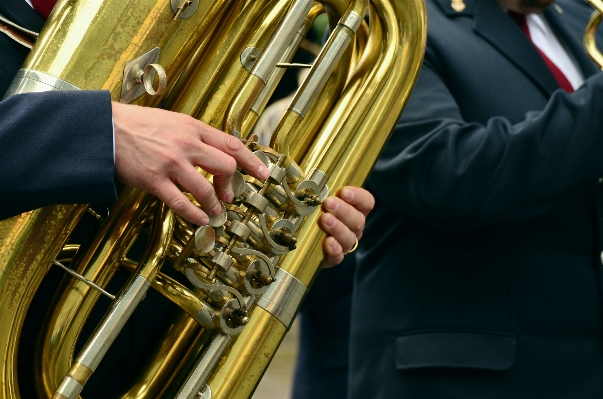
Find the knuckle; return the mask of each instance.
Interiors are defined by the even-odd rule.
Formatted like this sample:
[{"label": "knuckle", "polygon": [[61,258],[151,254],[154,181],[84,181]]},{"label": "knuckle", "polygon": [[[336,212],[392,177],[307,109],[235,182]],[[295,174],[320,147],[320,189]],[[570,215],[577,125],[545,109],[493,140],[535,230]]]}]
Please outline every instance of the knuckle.
[{"label": "knuckle", "polygon": [[217,178],[217,176],[214,176],[214,180],[213,182],[215,191],[228,189],[231,185],[231,179],[222,177],[223,178]]},{"label": "knuckle", "polygon": [[364,230],[365,224],[365,220],[363,217],[361,220],[356,223],[354,228],[354,232],[361,232]]},{"label": "knuckle", "polygon": [[164,166],[167,170],[171,170],[178,169],[182,161],[182,158],[180,157],[178,152],[172,149],[168,149],[164,154],[163,160],[164,164]]},{"label": "knuckle", "polygon": [[192,147],[198,147],[200,143],[198,139],[190,135],[186,134],[179,134],[181,135],[177,135],[175,139],[176,143],[179,148],[183,148],[186,149]]},{"label": "knuckle", "polygon": [[229,153],[233,153],[235,154],[240,152],[244,147],[242,143],[239,140],[233,136],[229,135],[224,135],[224,146],[227,150]]},{"label": "knuckle", "polygon": [[207,200],[212,199],[214,195],[214,191],[213,187],[209,184],[200,184],[196,191],[196,195],[197,199],[203,200]]},{"label": "knuckle", "polygon": [[175,211],[175,212],[179,214],[185,211],[190,203],[187,199],[179,196],[175,197],[172,197],[169,202],[167,202],[171,209]]},{"label": "knuckle", "polygon": [[230,156],[225,159],[224,164],[225,169],[231,174],[236,170],[237,164],[236,160]]},{"label": "knuckle", "polygon": [[201,122],[190,116],[184,114],[178,113],[179,116],[181,116],[182,124],[188,129],[189,129],[194,132],[198,135],[200,135],[203,130],[203,126]]}]

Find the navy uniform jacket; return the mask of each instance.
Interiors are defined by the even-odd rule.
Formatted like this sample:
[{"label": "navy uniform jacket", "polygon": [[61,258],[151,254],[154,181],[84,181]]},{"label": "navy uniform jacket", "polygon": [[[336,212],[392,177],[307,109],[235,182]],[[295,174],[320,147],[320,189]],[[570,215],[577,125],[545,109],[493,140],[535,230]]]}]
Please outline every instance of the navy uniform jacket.
[{"label": "navy uniform jacket", "polygon": [[[116,200],[116,193],[113,151],[113,134],[111,106],[109,93],[100,91],[79,91],[75,92],[49,92],[17,95],[0,102],[0,220],[10,216],[46,205],[64,203],[110,202]],[[0,33],[0,98],[5,93],[14,76],[22,64],[29,50],[12,40],[5,33]],[[28,29],[39,32],[44,22],[24,0],[3,0],[0,4],[0,14]]]},{"label": "navy uniform jacket", "polygon": [[313,283],[304,301],[297,317],[299,321],[299,350],[296,363],[292,399],[317,399],[321,398],[338,399],[345,399],[347,395],[348,355],[351,299],[354,267],[354,256],[348,255],[341,264],[335,267],[321,270]]},{"label": "navy uniform jacket", "polygon": [[493,0],[467,0],[464,12],[453,11],[450,0],[428,0],[428,46],[416,87],[367,185],[377,199],[358,252],[352,312],[349,388],[351,398],[603,398],[603,268],[602,263],[603,237],[603,78],[584,51],[581,43],[584,27],[592,9],[580,1],[559,1],[543,14],[587,80],[573,95],[563,92],[526,36]]}]

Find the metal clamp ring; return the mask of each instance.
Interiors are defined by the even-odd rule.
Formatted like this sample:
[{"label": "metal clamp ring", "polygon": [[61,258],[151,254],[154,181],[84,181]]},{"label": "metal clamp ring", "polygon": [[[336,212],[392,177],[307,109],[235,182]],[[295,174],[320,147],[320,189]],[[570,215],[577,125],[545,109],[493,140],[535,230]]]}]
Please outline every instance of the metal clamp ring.
[{"label": "metal clamp ring", "polygon": [[[167,77],[166,73],[164,69],[161,65],[157,64],[148,64],[144,69],[141,79],[148,94],[153,96],[163,94],[167,86]],[[158,87],[156,91],[153,86],[154,75],[156,71],[158,78]]]}]

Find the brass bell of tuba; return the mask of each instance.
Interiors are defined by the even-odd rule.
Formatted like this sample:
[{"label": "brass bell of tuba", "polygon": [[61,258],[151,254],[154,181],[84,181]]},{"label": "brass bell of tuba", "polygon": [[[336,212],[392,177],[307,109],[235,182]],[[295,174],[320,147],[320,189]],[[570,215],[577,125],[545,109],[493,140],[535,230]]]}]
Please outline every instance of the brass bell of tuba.
[{"label": "brass bell of tuba", "polygon": [[[126,321],[151,287],[177,305],[179,312],[151,355],[152,359],[123,398],[250,398],[294,317],[302,300],[320,268],[324,235],[317,226],[321,200],[344,185],[363,185],[412,90],[422,59],[426,37],[426,13],[422,0],[92,0],[60,0],[6,95],[35,91],[100,89],[110,91],[113,100],[183,112],[242,139],[270,169],[270,178],[262,182],[238,172],[233,180],[236,199],[206,226],[197,228],[182,220],[151,195],[127,187],[111,209],[93,240],[85,245],[66,245],[70,234],[89,208],[84,205],[59,205],[44,207],[0,222],[0,346],[1,398],[20,398],[17,371],[17,349],[28,308],[45,275],[53,265],[67,268],[72,274],[65,276],[48,311],[39,340],[35,383],[39,398],[77,398]],[[314,19],[326,12],[332,33],[275,130],[270,147],[258,145],[249,133]],[[102,294],[111,297],[111,307],[79,353],[73,351],[89,313]],[[105,291],[108,283],[119,269],[131,274],[123,289],[115,296]],[[187,278],[185,285],[159,270],[166,260]],[[128,259],[129,250],[143,235],[148,243],[140,259]]]}]

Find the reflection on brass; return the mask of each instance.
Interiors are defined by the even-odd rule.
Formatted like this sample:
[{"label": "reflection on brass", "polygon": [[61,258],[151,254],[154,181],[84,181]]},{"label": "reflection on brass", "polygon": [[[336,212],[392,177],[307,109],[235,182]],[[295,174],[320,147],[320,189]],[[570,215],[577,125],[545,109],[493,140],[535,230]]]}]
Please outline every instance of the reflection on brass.
[{"label": "reflection on brass", "polygon": [[106,296],[111,300],[115,300],[115,296],[109,293],[91,281],[70,269],[58,261],[54,260],[52,263],[53,265],[61,267],[64,270],[80,281],[84,282],[86,284],[92,288]]},{"label": "reflection on brass", "polygon": [[20,26],[5,18],[0,14],[0,31],[8,36],[20,44],[30,49],[32,48],[38,36],[38,33],[29,30]]},{"label": "reflection on brass", "polygon": [[301,69],[312,68],[313,64],[309,64],[291,63],[277,63],[275,67],[282,68]]},{"label": "reflection on brass", "polygon": [[[249,398],[297,312],[302,299],[321,266],[323,233],[317,228],[321,201],[345,185],[363,185],[415,82],[425,43],[426,16],[422,0],[245,0],[111,0],[93,1],[61,0],[37,40],[10,94],[40,90],[107,89],[115,102],[121,98],[125,65],[155,48],[161,48],[154,58],[139,65],[133,79],[149,85],[132,103],[145,106],[159,106],[190,115],[245,140],[300,43],[318,14],[328,13],[332,33],[274,132],[271,147],[260,146],[252,137],[245,143],[270,169],[270,178],[261,182],[240,171],[235,174],[235,197],[209,226],[199,228],[173,216],[155,197],[126,187],[89,244],[69,248],[59,254],[87,206],[51,206],[0,221],[0,356],[5,360],[0,366],[0,399],[19,398],[16,371],[16,350],[26,311],[53,260],[70,261],[69,267],[85,280],[103,289],[121,266],[132,274],[100,325],[79,354],[73,352],[81,330],[100,294],[86,283],[67,276],[60,285],[40,338],[40,354],[36,360],[36,388],[40,398],[76,397],[149,286],[177,304],[179,313],[128,392],[121,398],[194,397],[235,398]],[[149,235],[146,254],[136,263],[124,258],[140,234]],[[159,272],[167,258],[191,283],[185,287]],[[160,64],[166,72],[165,92],[153,88],[149,64]],[[363,21],[368,9],[370,26]],[[245,49],[262,49],[244,55]]]},{"label": "reflection on brass", "polygon": [[596,8],[587,24],[584,39],[585,46],[587,51],[593,60],[603,69],[603,54],[599,50],[596,43],[596,30],[603,18],[603,1],[599,0],[588,0],[586,1]]}]

